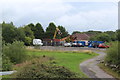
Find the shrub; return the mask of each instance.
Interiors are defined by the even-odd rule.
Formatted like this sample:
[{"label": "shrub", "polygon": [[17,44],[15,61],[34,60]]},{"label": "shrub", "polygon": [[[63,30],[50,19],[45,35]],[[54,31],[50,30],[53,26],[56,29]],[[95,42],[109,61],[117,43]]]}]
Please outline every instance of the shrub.
[{"label": "shrub", "polygon": [[13,65],[10,60],[7,56],[3,55],[2,58],[2,71],[8,71],[12,70],[12,65]]},{"label": "shrub", "polygon": [[76,77],[76,74],[74,73],[62,66],[58,66],[58,65],[48,60],[49,59],[45,57],[41,59],[39,58],[37,58],[33,60],[26,63],[26,65],[24,65],[22,69],[21,69],[15,74],[16,76],[16,78],[42,78],[40,79],[49,78],[69,78]]},{"label": "shrub", "polygon": [[107,54],[106,59],[105,59],[107,63],[112,64],[119,66],[120,66],[120,52],[117,50],[120,50],[120,46],[119,48],[120,43],[116,42],[113,42],[111,47],[107,50]]},{"label": "shrub", "polygon": [[13,42],[12,44],[8,44],[3,46],[3,54],[4,54],[9,58],[11,62],[15,64],[20,63],[26,59],[26,53],[25,55],[26,50],[23,42],[17,41]]}]

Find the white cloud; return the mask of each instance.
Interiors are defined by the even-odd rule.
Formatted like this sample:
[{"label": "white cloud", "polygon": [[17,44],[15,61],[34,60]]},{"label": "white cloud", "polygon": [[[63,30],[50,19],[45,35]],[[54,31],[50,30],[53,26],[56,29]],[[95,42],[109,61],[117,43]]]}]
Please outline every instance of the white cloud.
[{"label": "white cloud", "polygon": [[[20,26],[30,23],[35,23],[40,22],[43,26],[45,29],[51,21],[55,22],[57,26],[58,25],[62,25],[67,28],[68,31],[71,32],[75,30],[79,30],[81,31],[90,29],[101,30],[109,30],[116,29],[117,23],[117,3],[113,4],[113,6],[109,7],[104,5],[104,7],[97,8],[96,9],[97,5],[92,7],[81,5],[76,6],[72,5],[75,3],[74,2],[84,1],[82,0],[74,0],[76,1],[70,0],[71,1],[65,0],[2,0],[1,3],[0,8],[1,8],[4,10],[0,10],[0,14],[3,16],[0,16],[0,23],[3,20],[7,22],[13,21],[15,25]],[[85,0],[84,2],[88,1],[89,0]],[[73,3],[69,3],[69,2],[73,2]],[[101,6],[103,5],[101,2]],[[105,6],[106,8],[104,9]],[[97,0],[99,1],[101,0]],[[111,1],[113,0],[109,0]],[[113,25],[113,29],[112,27]],[[109,28],[110,27],[112,28]]]},{"label": "white cloud", "polygon": [[62,0],[65,2],[119,2],[119,0]]},{"label": "white cloud", "polygon": [[[64,3],[58,0],[8,0],[10,1],[4,0],[2,3],[2,5],[0,7],[4,8],[3,9],[3,20],[8,21],[12,21],[18,24],[19,22],[19,25],[21,21],[21,24],[25,24],[34,21],[32,22],[46,21],[46,22],[51,20],[51,21],[63,15],[67,12],[73,7],[67,4],[64,4]],[[5,7],[2,7],[3,6]]]},{"label": "white cloud", "polygon": [[57,23],[60,24],[62,24],[66,26],[70,32],[74,30],[84,31],[91,30],[105,30],[103,31],[108,30],[114,30],[118,28],[117,23],[118,25],[117,19],[118,21],[117,17],[118,17],[117,7],[116,9],[112,8],[114,9],[106,10],[106,9],[94,11],[84,12],[80,12],[76,14],[70,15],[66,15],[58,19],[57,18]]}]

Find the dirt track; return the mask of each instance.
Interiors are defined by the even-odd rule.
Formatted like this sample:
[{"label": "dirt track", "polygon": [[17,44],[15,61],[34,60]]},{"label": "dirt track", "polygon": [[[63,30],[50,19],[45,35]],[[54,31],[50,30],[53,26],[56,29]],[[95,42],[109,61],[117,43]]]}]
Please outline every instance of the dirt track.
[{"label": "dirt track", "polygon": [[110,80],[115,80],[117,79],[113,79],[113,77],[105,72],[96,65],[101,61],[99,60],[103,60],[105,55],[107,54],[103,52],[92,51],[99,54],[99,56],[93,58],[83,62],[83,63],[80,64],[80,67],[83,72],[90,78],[110,78]]}]

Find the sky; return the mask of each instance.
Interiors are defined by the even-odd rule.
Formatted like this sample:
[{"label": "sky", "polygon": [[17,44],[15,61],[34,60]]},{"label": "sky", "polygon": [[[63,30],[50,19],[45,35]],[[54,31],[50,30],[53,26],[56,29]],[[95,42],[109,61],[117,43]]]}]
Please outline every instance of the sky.
[{"label": "sky", "polygon": [[35,24],[39,22],[43,27],[45,30],[48,26],[50,22],[54,22],[56,26],[61,25],[66,28],[69,33],[71,33],[74,31],[86,31],[90,30],[105,31],[111,30],[114,31],[117,29],[118,29],[118,4],[117,0],[78,0],[0,0],[0,22],[2,22],[4,21],[8,23],[11,22],[13,22],[16,27],[18,27],[29,24],[29,23],[33,23]]}]

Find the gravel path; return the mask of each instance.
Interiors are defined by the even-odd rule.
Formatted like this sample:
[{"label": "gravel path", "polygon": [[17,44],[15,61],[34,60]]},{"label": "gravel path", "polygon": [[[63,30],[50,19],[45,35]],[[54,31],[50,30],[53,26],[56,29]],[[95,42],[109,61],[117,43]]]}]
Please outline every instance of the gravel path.
[{"label": "gravel path", "polygon": [[105,72],[96,65],[101,61],[99,60],[103,60],[105,55],[107,54],[103,52],[92,51],[99,54],[99,56],[93,58],[85,61],[80,64],[80,67],[83,72],[90,78],[112,78],[112,80],[116,80],[114,79],[113,78],[113,77]]},{"label": "gravel path", "polygon": [[0,75],[7,75],[12,74],[17,71],[3,71],[5,72],[0,72]]}]

